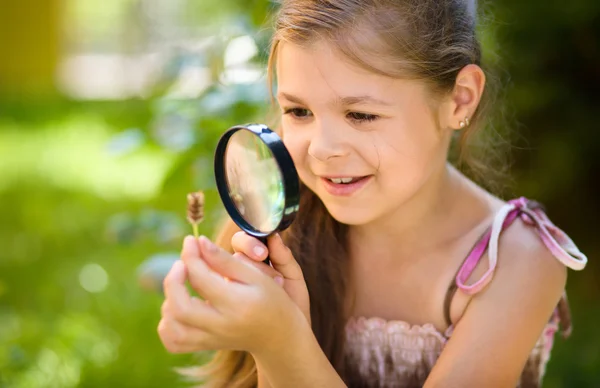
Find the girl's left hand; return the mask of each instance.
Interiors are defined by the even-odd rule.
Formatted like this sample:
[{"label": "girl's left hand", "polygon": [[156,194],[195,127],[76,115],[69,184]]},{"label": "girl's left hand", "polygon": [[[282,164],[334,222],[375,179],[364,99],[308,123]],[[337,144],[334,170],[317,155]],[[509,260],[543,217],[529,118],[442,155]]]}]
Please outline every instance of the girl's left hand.
[{"label": "girl's left hand", "polygon": [[[158,327],[158,333],[166,349],[173,353],[185,353],[203,350],[218,350],[225,349],[246,351],[255,354],[272,351],[277,352],[284,348],[287,340],[292,337],[295,329],[306,322],[303,314],[282,288],[273,279],[251,264],[249,260],[242,260],[221,249],[204,236],[198,240],[191,236],[185,238],[180,261],[176,262],[164,281],[165,301],[162,307],[162,318]],[[190,296],[185,284],[187,277],[192,287],[204,300]]]}]

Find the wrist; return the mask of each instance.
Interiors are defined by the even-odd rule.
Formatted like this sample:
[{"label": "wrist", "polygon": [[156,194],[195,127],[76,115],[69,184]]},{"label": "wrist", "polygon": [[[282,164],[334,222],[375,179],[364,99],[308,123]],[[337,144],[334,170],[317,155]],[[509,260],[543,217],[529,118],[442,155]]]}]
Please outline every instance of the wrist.
[{"label": "wrist", "polygon": [[287,328],[279,338],[274,338],[270,343],[266,343],[262,346],[250,352],[258,364],[270,365],[273,362],[278,364],[285,363],[287,360],[295,358],[295,354],[298,352],[302,353],[307,347],[307,345],[314,342],[318,346],[310,325],[307,321],[305,316],[298,310],[294,317],[287,322]]},{"label": "wrist", "polygon": [[323,352],[304,315],[299,311],[300,319],[296,320],[294,327],[287,331],[288,335],[286,339],[280,341],[279,347],[264,347],[252,353],[256,363],[258,372],[262,381],[266,381],[274,388],[294,386],[295,387],[347,387],[344,383]]}]

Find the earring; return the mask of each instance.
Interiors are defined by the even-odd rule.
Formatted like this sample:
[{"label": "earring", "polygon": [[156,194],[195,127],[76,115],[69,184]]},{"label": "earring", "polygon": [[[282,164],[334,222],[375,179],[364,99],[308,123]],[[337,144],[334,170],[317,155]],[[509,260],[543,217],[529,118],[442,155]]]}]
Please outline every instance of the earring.
[{"label": "earring", "polygon": [[466,125],[464,121],[460,121],[459,124],[459,125],[461,129],[465,127],[465,125]]},{"label": "earring", "polygon": [[458,122],[461,129],[469,126],[470,125],[470,121],[469,117],[465,117],[465,119],[466,120]]}]

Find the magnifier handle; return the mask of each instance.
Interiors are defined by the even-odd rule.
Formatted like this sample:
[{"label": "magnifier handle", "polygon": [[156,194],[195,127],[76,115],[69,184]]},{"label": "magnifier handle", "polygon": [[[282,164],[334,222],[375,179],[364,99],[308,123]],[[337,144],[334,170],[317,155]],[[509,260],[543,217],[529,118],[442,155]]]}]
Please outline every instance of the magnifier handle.
[{"label": "magnifier handle", "polygon": [[[268,246],[267,241],[267,237],[257,237],[258,240],[262,242],[265,246]],[[266,264],[269,265],[270,265],[270,259],[268,255],[267,255],[266,259],[262,262]]]}]

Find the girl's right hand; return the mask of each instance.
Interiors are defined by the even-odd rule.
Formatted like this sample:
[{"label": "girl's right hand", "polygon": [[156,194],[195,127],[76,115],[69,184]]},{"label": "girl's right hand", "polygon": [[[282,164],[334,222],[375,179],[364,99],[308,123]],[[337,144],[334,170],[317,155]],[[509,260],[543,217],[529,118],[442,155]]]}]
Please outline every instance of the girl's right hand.
[{"label": "girl's right hand", "polygon": [[240,231],[233,235],[231,243],[236,255],[243,255],[256,262],[257,266],[266,266],[262,262],[268,255],[274,270],[283,275],[283,288],[289,296],[300,309],[306,318],[309,324],[311,324],[310,311],[310,304],[308,291],[301,268],[293,256],[291,251],[283,242],[278,233],[273,235],[268,238],[268,248],[256,238],[251,236],[244,232]]}]

